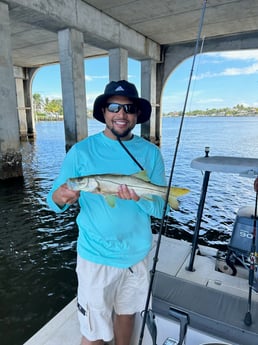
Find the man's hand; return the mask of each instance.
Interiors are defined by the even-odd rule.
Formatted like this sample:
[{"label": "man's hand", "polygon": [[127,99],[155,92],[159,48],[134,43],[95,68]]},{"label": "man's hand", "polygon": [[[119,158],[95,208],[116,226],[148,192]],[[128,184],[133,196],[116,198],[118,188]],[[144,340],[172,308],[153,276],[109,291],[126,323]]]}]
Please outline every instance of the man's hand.
[{"label": "man's hand", "polygon": [[69,189],[66,183],[62,185],[54,192],[52,197],[54,202],[61,208],[66,204],[71,204],[75,203],[78,199],[80,195],[80,191],[74,191]]},{"label": "man's hand", "polygon": [[127,200],[131,200],[138,201],[140,198],[135,192],[133,189],[129,189],[127,186],[128,185],[120,185],[118,189],[118,194],[117,194],[119,198]]}]

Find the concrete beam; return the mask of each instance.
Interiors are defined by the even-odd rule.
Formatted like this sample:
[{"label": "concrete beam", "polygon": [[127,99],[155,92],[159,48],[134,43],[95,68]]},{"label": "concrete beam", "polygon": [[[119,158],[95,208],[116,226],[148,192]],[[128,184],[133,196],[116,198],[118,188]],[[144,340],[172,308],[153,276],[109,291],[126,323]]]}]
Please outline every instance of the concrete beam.
[{"label": "concrete beam", "polygon": [[[17,1],[13,0],[7,2],[13,6],[18,5],[22,10],[23,21],[36,26],[40,26],[49,31],[57,32],[65,27],[73,28],[83,33],[85,42],[91,45],[108,51],[111,49],[119,47],[127,50],[130,57],[140,60],[150,58],[159,61],[160,57],[160,47],[157,43],[133,30],[93,7],[80,0],[67,0],[57,1],[35,0],[29,0]],[[17,6],[16,10],[18,15],[19,10]]]}]

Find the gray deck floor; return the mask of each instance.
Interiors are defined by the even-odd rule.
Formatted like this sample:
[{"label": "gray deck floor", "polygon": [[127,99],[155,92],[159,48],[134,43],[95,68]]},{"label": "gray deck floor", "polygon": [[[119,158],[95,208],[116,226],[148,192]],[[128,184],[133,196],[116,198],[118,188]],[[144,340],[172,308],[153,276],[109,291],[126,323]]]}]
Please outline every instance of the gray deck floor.
[{"label": "gray deck floor", "polygon": [[[206,256],[196,256],[194,264],[195,272],[190,272],[186,270],[189,260],[191,249],[191,244],[187,242],[162,237],[157,266],[157,270],[154,295],[154,306],[158,304],[158,308],[164,315],[164,308],[173,302],[173,298],[180,300],[176,293],[182,292],[187,282],[198,292],[203,288],[207,287],[208,291],[219,293],[221,295],[229,292],[246,302],[247,307],[248,290],[249,292],[248,280],[244,278],[236,278],[224,273],[218,272],[214,270],[215,260],[212,256],[216,254],[216,250],[204,247],[201,247]],[[75,298],[58,314],[51,320],[30,339],[23,345],[79,345],[81,338],[77,319],[76,300]],[[159,332],[168,321],[162,314],[157,320],[159,324]],[[155,244],[156,238],[154,238],[154,245],[149,258],[149,264],[151,269],[153,262],[153,258],[155,251]],[[192,335],[192,340],[187,341],[186,345],[195,345],[199,344]],[[258,305],[258,294],[254,293],[252,297],[255,304]],[[165,286],[157,286],[157,278],[161,278]],[[150,340],[148,334],[144,335],[146,339],[144,345],[150,345]],[[204,334],[202,338],[206,340],[213,339]],[[136,345],[137,334],[137,331],[132,345]],[[138,315],[138,323],[142,322]],[[202,298],[196,303],[201,304]],[[194,298],[189,300],[189,304],[191,303]],[[172,332],[178,333],[178,329]],[[191,296],[191,289],[188,291]],[[172,286],[168,286],[171,282]]]}]

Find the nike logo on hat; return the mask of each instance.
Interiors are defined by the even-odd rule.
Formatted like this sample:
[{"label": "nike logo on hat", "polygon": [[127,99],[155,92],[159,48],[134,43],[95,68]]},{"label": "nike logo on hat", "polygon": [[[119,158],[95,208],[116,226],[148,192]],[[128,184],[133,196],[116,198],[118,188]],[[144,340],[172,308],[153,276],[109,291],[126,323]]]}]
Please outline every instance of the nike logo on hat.
[{"label": "nike logo on hat", "polygon": [[114,90],[117,91],[126,91],[121,87],[123,86],[119,86]]}]

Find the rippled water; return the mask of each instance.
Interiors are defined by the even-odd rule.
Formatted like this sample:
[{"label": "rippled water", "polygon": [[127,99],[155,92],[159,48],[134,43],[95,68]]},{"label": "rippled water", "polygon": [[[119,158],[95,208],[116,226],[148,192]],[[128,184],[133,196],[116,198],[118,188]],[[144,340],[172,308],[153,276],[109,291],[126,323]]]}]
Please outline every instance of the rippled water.
[{"label": "rippled water", "polygon": [[[258,117],[241,117],[237,118],[231,117],[227,118],[223,117],[203,117],[185,119],[177,157],[173,180],[176,185],[182,185],[187,187],[192,191],[186,198],[182,199],[181,212],[174,212],[173,217],[176,224],[176,229],[173,233],[173,237],[184,238],[191,241],[191,236],[194,229],[197,209],[203,178],[202,172],[190,168],[190,163],[195,157],[204,156],[204,150],[206,146],[210,147],[210,155],[221,155],[258,158],[258,138],[257,133]],[[253,179],[239,176],[235,174],[211,173],[210,180],[203,216],[202,229],[200,239],[200,243],[214,245],[218,247],[225,248],[232,230],[232,225],[238,208],[243,205],[254,205],[255,199],[255,195],[253,189]],[[167,174],[170,174],[171,164],[173,159],[174,149],[178,132],[179,122],[179,118],[169,118],[163,122],[163,138],[162,150],[167,166]]]},{"label": "rippled water", "polygon": [[[73,206],[67,214],[57,215],[48,210],[45,199],[54,179],[58,173],[65,154],[63,124],[59,122],[37,122],[37,137],[34,143],[22,143],[24,179],[0,184],[0,212],[1,216],[0,235],[0,331],[1,345],[21,345],[73,298],[76,293],[76,282],[75,269],[77,229],[74,222],[77,209]],[[258,117],[224,118],[201,118],[186,118],[184,124],[173,177],[173,184],[190,188],[192,192],[182,199],[181,212],[172,212],[167,229],[167,235],[188,240],[192,237],[203,177],[202,173],[189,168],[191,160],[204,154],[204,146],[210,146],[211,155],[228,155],[258,158],[258,139],[257,135]],[[210,186],[207,194],[201,233],[201,241],[206,244],[225,247],[229,238],[236,212],[241,205],[254,204],[253,180],[235,175],[213,173],[210,179]],[[167,175],[169,175],[178,133],[179,118],[164,118],[163,123],[162,151],[165,159]],[[95,121],[89,122],[89,132],[94,133],[104,127]],[[159,229],[159,223],[154,220],[153,230]]]}]

